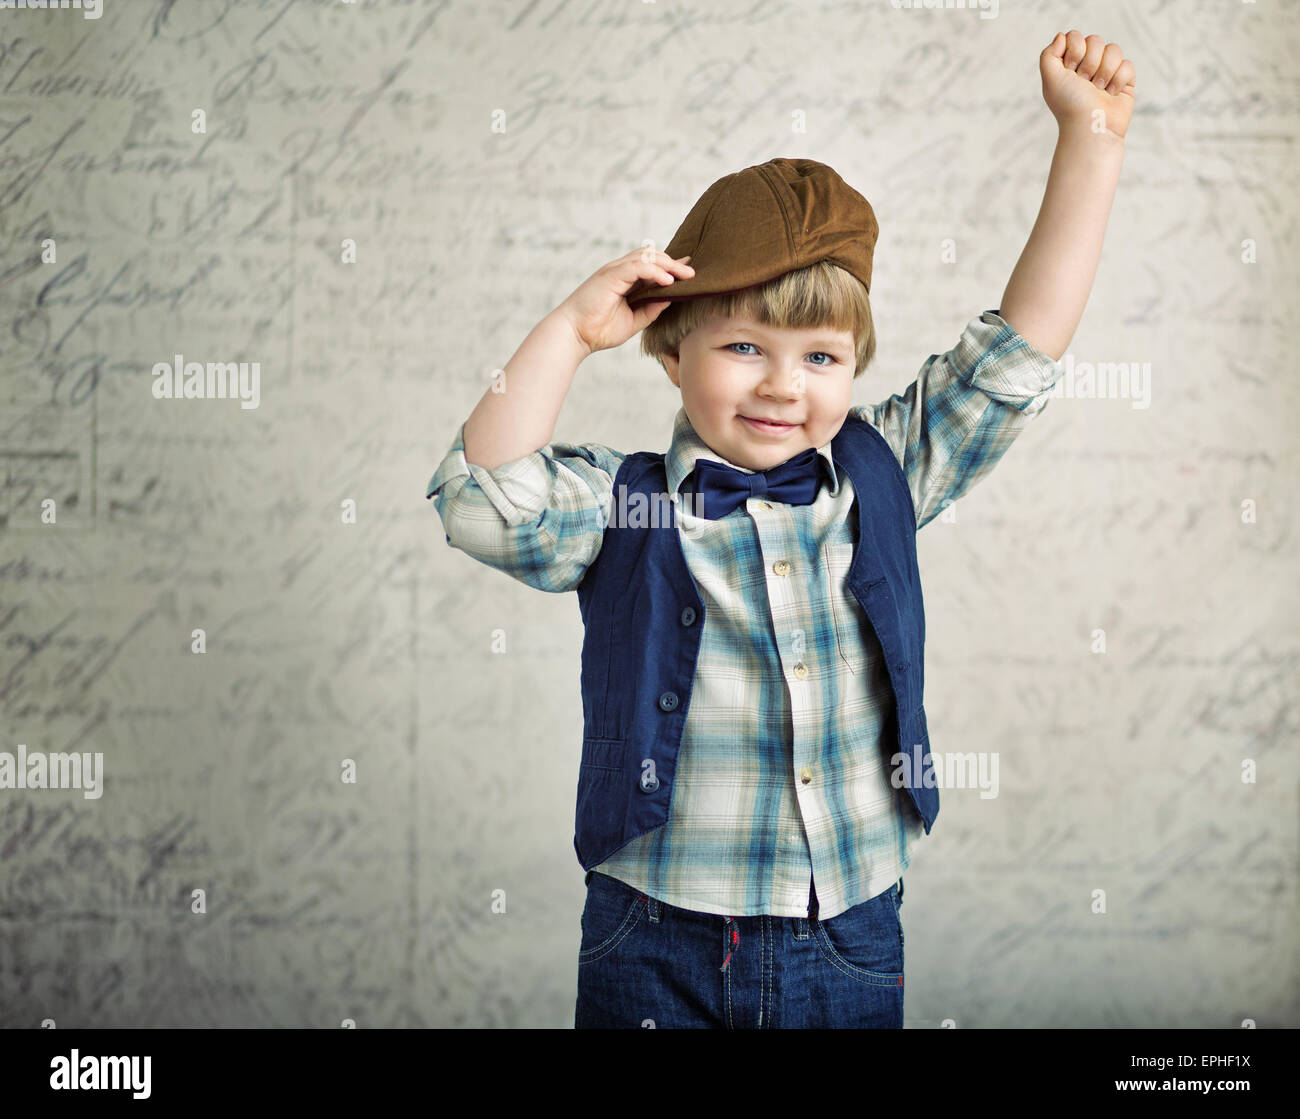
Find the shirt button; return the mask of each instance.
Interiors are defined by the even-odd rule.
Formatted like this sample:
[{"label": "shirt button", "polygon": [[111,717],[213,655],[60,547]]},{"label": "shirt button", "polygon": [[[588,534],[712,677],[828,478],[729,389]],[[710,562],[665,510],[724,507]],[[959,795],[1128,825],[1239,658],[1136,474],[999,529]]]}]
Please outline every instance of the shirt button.
[{"label": "shirt button", "polygon": [[809,670],[806,664],[802,662],[799,662],[795,664],[793,671],[795,676],[799,679],[806,679],[809,674]]},{"label": "shirt button", "polygon": [[688,606],[683,609],[681,613],[680,619],[682,626],[688,626],[692,625],[696,618],[696,612],[693,608]]},{"label": "shirt button", "polygon": [[810,767],[804,767],[801,772],[800,776],[803,784],[807,784],[811,782],[812,778],[812,771]]},{"label": "shirt button", "polygon": [[773,507],[769,502],[763,501],[759,503],[759,508],[763,510],[769,510]]},{"label": "shirt button", "polygon": [[792,565],[788,561],[783,560],[773,563],[773,569],[776,575],[785,576],[790,573]]},{"label": "shirt button", "polygon": [[674,710],[678,705],[679,700],[675,693],[669,691],[662,694],[659,698],[658,703],[662,710],[666,712]]}]

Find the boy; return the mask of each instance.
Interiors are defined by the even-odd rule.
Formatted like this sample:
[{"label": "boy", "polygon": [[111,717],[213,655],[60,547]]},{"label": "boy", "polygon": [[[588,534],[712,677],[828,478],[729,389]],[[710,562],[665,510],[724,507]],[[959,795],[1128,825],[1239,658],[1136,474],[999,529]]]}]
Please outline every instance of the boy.
[{"label": "boy", "polygon": [[[704,193],[664,252],[639,249],[601,268],[534,329],[505,368],[505,390],[485,393],[428,486],[452,545],[544,591],[577,590],[585,629],[581,666],[584,724],[574,846],[587,875],[575,1023],[579,1027],[901,1027],[903,1004],[902,878],[914,839],[929,832],[938,811],[923,699],[924,617],[914,533],[989,471],[1048,398],[1092,285],[1133,102],[1134,70],[1116,45],[1069,31],[1040,54],[1043,94],[1061,129],[1041,212],[998,308],[971,321],[954,350],[928,360],[910,389],[875,406],[851,407],[851,388],[876,346],[868,299],[877,226],[870,204],[823,163],[778,158],[722,178]],[[683,398],[667,455],[550,442],[558,412],[581,359],[643,331],[642,351],[660,361]]]}]

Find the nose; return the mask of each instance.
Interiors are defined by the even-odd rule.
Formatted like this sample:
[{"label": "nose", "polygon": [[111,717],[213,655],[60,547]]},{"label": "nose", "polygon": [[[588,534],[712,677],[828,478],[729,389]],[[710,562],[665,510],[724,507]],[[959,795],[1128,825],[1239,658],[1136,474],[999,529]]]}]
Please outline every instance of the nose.
[{"label": "nose", "polygon": [[805,390],[805,381],[806,375],[803,369],[797,365],[790,367],[773,365],[769,367],[758,388],[759,394],[770,399],[795,400],[802,396]]}]

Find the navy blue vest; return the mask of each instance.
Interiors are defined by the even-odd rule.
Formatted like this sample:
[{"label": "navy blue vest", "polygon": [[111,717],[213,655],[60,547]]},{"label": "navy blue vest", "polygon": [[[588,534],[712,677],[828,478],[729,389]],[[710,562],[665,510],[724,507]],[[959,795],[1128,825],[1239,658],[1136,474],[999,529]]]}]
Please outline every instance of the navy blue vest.
[{"label": "navy blue vest", "polygon": [[[704,605],[685,561],[673,506],[668,501],[664,454],[638,452],[626,456],[614,480],[615,508],[599,553],[577,589],[584,630],[581,667],[584,731],[576,803],[575,851],[584,870],[594,867],[632,840],[668,822],[675,768],[690,701],[705,615]],[[928,835],[939,810],[923,702],[924,611],[915,545],[915,510],[903,471],[884,437],[867,422],[850,415],[831,444],[833,459],[850,477],[855,491],[856,543],[846,582],[871,622],[885,659],[893,695],[898,750],[907,759],[900,772]],[[624,516],[623,494],[631,504],[642,493],[648,518]],[[650,507],[667,511],[650,519]]]}]

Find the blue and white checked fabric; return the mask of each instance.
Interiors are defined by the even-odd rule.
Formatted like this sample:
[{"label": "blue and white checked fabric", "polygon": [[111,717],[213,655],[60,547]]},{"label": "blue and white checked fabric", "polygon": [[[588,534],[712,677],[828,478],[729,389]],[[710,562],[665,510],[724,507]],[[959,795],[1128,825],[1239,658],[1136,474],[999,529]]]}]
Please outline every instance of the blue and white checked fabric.
[{"label": "blue and white checked fabric", "polygon": [[[844,581],[852,558],[852,482],[834,464],[829,443],[820,449],[825,484],[811,505],[791,506],[753,497],[718,521],[694,517],[679,503],[680,536],[687,565],[705,603],[705,627],[677,766],[669,823],[625,845],[596,868],[668,904],[713,914],[807,916],[810,881],[815,875],[820,916],[826,920],[886,890],[908,868],[911,844],[925,832],[906,792],[889,783],[889,759],[897,747],[884,733],[893,699],[875,632]],[[884,435],[904,469],[920,529],[991,470],[1026,424],[1046,406],[1062,367],[1027,342],[993,310],[970,321],[952,351],[928,357],[911,386],[877,405],[852,409]],[[554,444],[492,470],[466,462],[462,426],[428,486],[451,546],[540,590],[574,591],[601,547],[614,477],[626,454],[599,444]],[[704,445],[680,408],[665,464],[673,496],[700,457],[726,462]],[[813,670],[795,695],[788,689],[781,651],[792,651]],[[766,573],[781,558],[793,565],[788,578],[769,579]]]}]

